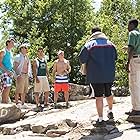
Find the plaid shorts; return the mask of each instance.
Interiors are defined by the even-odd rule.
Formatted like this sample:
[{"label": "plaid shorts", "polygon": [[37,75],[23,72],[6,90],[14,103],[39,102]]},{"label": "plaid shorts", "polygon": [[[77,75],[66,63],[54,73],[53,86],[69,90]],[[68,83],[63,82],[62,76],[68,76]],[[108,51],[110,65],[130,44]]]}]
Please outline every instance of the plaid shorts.
[{"label": "plaid shorts", "polygon": [[12,85],[12,78],[11,77],[6,74],[8,73],[2,73],[0,77],[0,90],[2,91],[4,88],[9,87]]}]

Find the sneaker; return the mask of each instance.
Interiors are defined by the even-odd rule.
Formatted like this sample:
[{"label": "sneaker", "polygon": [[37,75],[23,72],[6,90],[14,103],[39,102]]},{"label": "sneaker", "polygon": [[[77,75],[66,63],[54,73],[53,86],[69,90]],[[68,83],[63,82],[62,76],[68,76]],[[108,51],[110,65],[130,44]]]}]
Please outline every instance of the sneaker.
[{"label": "sneaker", "polygon": [[69,104],[70,103],[66,102],[66,108],[69,108]]},{"label": "sneaker", "polygon": [[99,120],[99,118],[94,125],[93,123],[94,128],[95,127],[105,127],[106,125],[105,121],[103,119],[100,123]]},{"label": "sneaker", "polygon": [[114,118],[113,113],[111,112],[107,114],[107,116],[109,120],[113,120]]},{"label": "sneaker", "polygon": [[54,103],[54,109],[57,109],[57,103]]},{"label": "sneaker", "polygon": [[33,110],[36,112],[42,112],[43,111],[43,107],[42,106],[38,106]]},{"label": "sneaker", "polygon": [[44,108],[46,108],[50,106],[50,104],[48,103],[46,104],[44,104]]},{"label": "sneaker", "polygon": [[22,105],[23,104],[20,103],[16,104],[17,108],[21,109]]},{"label": "sneaker", "polygon": [[23,104],[22,106],[21,104],[21,109],[29,109],[29,106],[25,104]]},{"label": "sneaker", "polygon": [[41,113],[43,111],[43,107],[40,105],[39,104],[38,109]]}]

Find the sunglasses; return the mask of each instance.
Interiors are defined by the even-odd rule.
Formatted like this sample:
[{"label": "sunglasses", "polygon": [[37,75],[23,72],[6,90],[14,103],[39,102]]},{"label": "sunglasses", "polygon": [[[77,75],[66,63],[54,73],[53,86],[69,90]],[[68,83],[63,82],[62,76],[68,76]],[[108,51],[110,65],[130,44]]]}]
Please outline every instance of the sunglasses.
[{"label": "sunglasses", "polygon": [[40,50],[37,52],[41,52],[40,53],[44,51]]},{"label": "sunglasses", "polygon": [[25,47],[21,47],[22,50],[23,48],[26,49],[28,48]]}]

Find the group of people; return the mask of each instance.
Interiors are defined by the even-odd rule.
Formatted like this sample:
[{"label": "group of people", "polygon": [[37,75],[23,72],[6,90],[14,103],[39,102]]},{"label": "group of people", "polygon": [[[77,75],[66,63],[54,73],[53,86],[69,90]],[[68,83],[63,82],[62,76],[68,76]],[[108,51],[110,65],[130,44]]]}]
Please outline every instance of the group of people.
[{"label": "group of people", "polygon": [[[102,126],[106,125],[106,124],[103,118],[103,99],[105,96],[108,104],[108,111],[107,116],[111,121],[114,117],[112,109],[113,105],[113,96],[111,93],[111,87],[115,78],[115,62],[117,59],[117,53],[115,45],[111,42],[105,34],[100,31],[102,30],[98,27],[92,29],[92,34],[89,40],[86,42],[79,55],[81,64],[85,66],[86,70],[83,72],[86,72],[86,78],[87,82],[91,87],[94,91],[94,95],[96,100],[96,107],[98,115],[98,119],[94,125],[97,126]],[[128,112],[125,112],[126,114],[131,115],[140,115],[140,32],[137,27],[138,27],[138,21],[137,19],[133,19],[129,21],[128,26],[129,35],[128,38],[128,44],[127,49],[125,46],[125,50],[127,50],[128,54],[128,60],[126,65],[126,69],[129,74],[129,86],[131,95],[132,105],[132,110]]]},{"label": "group of people", "polygon": [[[29,82],[29,78],[33,76],[34,82],[34,94],[35,100],[37,107],[39,110],[43,108],[40,103],[39,97],[42,92],[44,95],[44,107],[48,107],[48,99],[50,90],[50,86],[49,83],[50,77],[48,69],[47,62],[45,59],[44,49],[41,47],[37,49],[37,57],[33,60],[32,64],[28,56],[28,48],[27,44],[23,44],[19,46],[19,54],[17,54],[14,58],[11,50],[14,46],[14,40],[13,38],[6,40],[6,46],[0,53],[0,62],[1,82],[2,102],[3,103],[8,103],[9,101],[9,95],[13,79],[15,79],[16,83],[15,97],[15,101],[16,105],[20,108],[27,108],[27,106],[25,103],[25,99],[26,95],[28,92]],[[64,95],[66,103],[66,107],[68,107],[69,93],[69,82],[68,75],[71,71],[71,67],[69,61],[64,58],[64,51],[60,50],[59,50],[57,54],[58,55],[58,59],[54,61],[53,71],[54,95],[54,107],[56,108],[57,105],[58,95],[59,92],[64,92]]]},{"label": "group of people", "polygon": [[[113,96],[111,92],[111,88],[113,83],[115,79],[115,62],[117,59],[117,52],[115,46],[101,30],[98,26],[92,29],[92,34],[85,44],[81,51],[79,55],[80,62],[85,66],[86,81],[91,87],[94,91],[94,95],[96,100],[96,104],[97,112],[99,117],[95,125],[104,126],[105,124],[103,117],[103,99],[105,96],[108,104],[108,110],[107,117],[112,120],[114,117],[112,109],[113,107]],[[1,77],[2,85],[2,103],[8,103],[8,99],[13,77],[15,77],[16,81],[15,101],[18,106],[19,102],[19,95],[21,98],[21,105],[23,106],[25,102],[25,96],[28,91],[28,80],[29,76],[33,73],[34,83],[34,90],[35,100],[38,108],[40,106],[39,99],[39,94],[44,91],[44,95],[45,99],[44,102],[44,106],[48,106],[48,97],[50,89],[49,82],[49,73],[46,60],[45,60],[43,48],[38,48],[37,53],[37,58],[33,61],[32,66],[29,58],[27,54],[28,50],[27,46],[23,44],[19,47],[20,53],[13,59],[12,55],[11,50],[14,46],[14,39],[6,40],[6,48],[0,52],[0,69],[2,73]],[[137,27],[138,27],[138,19],[134,19],[129,21],[128,26],[128,32],[129,30],[127,53],[128,51],[128,61],[126,65],[126,69],[129,73],[129,85],[131,94],[132,104],[132,111],[125,113],[131,115],[140,115],[140,98],[139,94],[140,90],[140,32]],[[69,93],[69,83],[68,85],[69,80],[68,75],[71,71],[71,67],[69,61],[64,58],[64,51],[59,50],[57,54],[58,55],[58,59],[54,61],[53,69],[52,74],[53,74],[54,90],[54,106],[56,107],[58,96],[60,91],[63,91],[67,107],[68,107]]]}]

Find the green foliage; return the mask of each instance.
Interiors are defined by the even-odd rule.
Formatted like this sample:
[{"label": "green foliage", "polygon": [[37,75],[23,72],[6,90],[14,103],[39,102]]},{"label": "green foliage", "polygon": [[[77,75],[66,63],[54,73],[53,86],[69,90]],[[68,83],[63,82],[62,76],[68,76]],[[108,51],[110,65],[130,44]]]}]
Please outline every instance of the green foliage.
[{"label": "green foliage", "polygon": [[28,41],[31,46],[29,52],[30,57],[33,59],[36,55],[36,51],[38,47],[44,47],[49,54],[49,61],[53,62],[56,57],[56,52],[60,49],[65,50],[65,57],[70,60],[70,63],[72,67],[72,72],[70,76],[71,82],[78,82],[81,80],[79,79],[80,75],[78,74],[79,64],[78,55],[79,51],[76,47],[78,41],[81,40],[82,36],[86,33],[87,29],[88,22],[92,19],[94,14],[92,10],[91,1],[89,0],[33,0],[35,1],[29,0],[5,0],[1,7],[4,15],[2,19],[3,21],[2,27],[6,27],[10,21],[12,22],[14,35],[19,42],[19,44],[22,42]]}]

